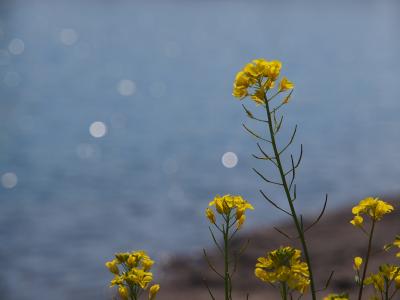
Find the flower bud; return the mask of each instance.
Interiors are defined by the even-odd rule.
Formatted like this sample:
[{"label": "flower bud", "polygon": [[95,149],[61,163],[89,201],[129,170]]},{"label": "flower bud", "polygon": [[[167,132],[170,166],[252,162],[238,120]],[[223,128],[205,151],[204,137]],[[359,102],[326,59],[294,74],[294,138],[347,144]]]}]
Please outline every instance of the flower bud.
[{"label": "flower bud", "polygon": [[149,300],[153,300],[158,292],[160,288],[160,285],[158,284],[154,284],[156,285],[151,286],[149,290]]}]

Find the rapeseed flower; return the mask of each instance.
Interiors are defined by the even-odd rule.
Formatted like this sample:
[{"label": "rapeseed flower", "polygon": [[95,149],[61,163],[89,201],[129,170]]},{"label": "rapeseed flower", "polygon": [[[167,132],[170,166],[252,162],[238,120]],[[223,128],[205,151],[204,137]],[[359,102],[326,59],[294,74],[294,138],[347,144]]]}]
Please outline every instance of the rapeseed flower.
[{"label": "rapeseed flower", "polygon": [[206,208],[206,216],[212,224],[215,224],[216,220],[214,212],[209,208]]},{"label": "rapeseed flower", "polygon": [[158,284],[154,284],[156,285],[151,286],[149,290],[149,300],[153,300],[158,292],[160,288],[160,285]]},{"label": "rapeseed flower", "polygon": [[359,271],[363,261],[361,257],[356,257],[354,258],[354,262],[353,266],[354,270]]},{"label": "rapeseed flower", "polygon": [[106,264],[105,264],[107,268],[108,268],[110,272],[115,274],[118,275],[119,275],[119,270],[117,266],[118,261],[114,259],[115,260],[109,261],[111,262],[106,262]]},{"label": "rapeseed flower", "polygon": [[361,227],[363,222],[363,218],[359,215],[366,215],[370,217],[374,221],[379,221],[384,215],[389,213],[393,211],[393,206],[377,198],[368,197],[360,201],[361,202],[357,206],[353,207],[352,212],[354,215],[353,219],[349,222],[355,226]]},{"label": "rapeseed flower", "polygon": [[128,299],[129,293],[129,291],[127,287],[125,286],[119,286],[118,291],[121,298],[125,300],[126,299]]},{"label": "rapeseed flower", "polygon": [[285,91],[291,89],[295,88],[294,87],[294,84],[285,77],[283,77],[279,85],[279,91]]},{"label": "rapeseed flower", "polygon": [[375,274],[371,274],[369,277],[365,278],[364,283],[366,285],[373,285],[376,293],[379,294],[383,293],[387,289],[389,289],[392,282],[394,282],[394,287],[396,290],[400,288],[400,267],[393,265],[388,264],[384,264],[379,267],[379,272]]},{"label": "rapeseed flower", "polygon": [[[131,252],[117,253],[112,261],[104,263],[111,273],[115,274],[115,276],[111,281],[110,287],[118,286],[118,292],[122,299],[136,299],[141,290],[146,290],[153,279],[153,275],[150,270],[154,263],[145,251],[135,251]],[[154,298],[159,289],[159,285],[153,285],[149,290],[149,297]]]},{"label": "rapeseed flower", "polygon": [[222,196],[217,195],[214,200],[210,202],[208,207],[205,212],[206,216],[212,224],[216,224],[216,218],[214,212],[210,207],[215,207],[217,213],[224,216],[224,218],[235,216],[233,220],[237,223],[236,224],[237,228],[240,228],[243,224],[246,218],[245,216],[245,212],[247,209],[254,210],[254,207],[247,201],[242,198],[242,196],[236,195],[227,195]]},{"label": "rapeseed flower", "polygon": [[265,257],[259,257],[255,267],[255,276],[264,282],[273,283],[277,282],[287,285],[290,291],[296,290],[303,294],[307,289],[310,284],[309,273],[308,267],[306,263],[301,261],[301,251],[290,247],[281,247],[271,252],[267,252]]},{"label": "rapeseed flower", "polygon": [[[243,99],[248,96],[257,104],[265,104],[266,98],[266,92],[274,87],[280,73],[283,64],[279,61],[268,61],[262,58],[254,60],[250,63],[246,64],[242,70],[238,72],[235,78],[233,86],[233,96]],[[279,85],[278,93],[295,88],[294,84],[285,77],[283,77]]]}]

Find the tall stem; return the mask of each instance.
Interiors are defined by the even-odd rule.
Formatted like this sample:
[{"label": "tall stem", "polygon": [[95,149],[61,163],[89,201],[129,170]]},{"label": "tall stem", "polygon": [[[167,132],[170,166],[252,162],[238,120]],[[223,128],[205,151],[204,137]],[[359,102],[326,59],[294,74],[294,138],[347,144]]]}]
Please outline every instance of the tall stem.
[{"label": "tall stem", "polygon": [[230,214],[228,214],[226,220],[226,227],[224,231],[224,280],[225,296],[225,300],[229,300],[230,298],[230,290],[229,269],[229,232]]},{"label": "tall stem", "polygon": [[283,300],[287,300],[287,289],[286,284],[285,282],[281,282],[281,296]]},{"label": "tall stem", "polygon": [[268,101],[265,95],[265,105],[267,113],[268,123],[269,133],[270,131],[271,142],[276,160],[277,165],[280,175],[285,194],[289,204],[291,214],[299,236],[304,254],[306,262],[308,266],[309,271],[312,299],[316,300],[316,293],[313,276],[310,257],[308,251],[306,242],[303,230],[300,225],[300,223],[295,210],[290,192],[283,167],[280,158],[280,156],[275,139],[275,134],[272,125],[272,118],[270,109]]},{"label": "tall stem", "polygon": [[384,278],[385,284],[385,300],[389,300],[389,288],[390,286],[387,278],[386,277]]},{"label": "tall stem", "polygon": [[364,283],[365,278],[367,270],[369,259],[371,252],[373,235],[376,221],[373,219],[370,233],[369,237],[368,246],[367,252],[365,258],[365,263],[363,271],[362,276],[360,283],[360,286],[358,296],[358,300],[361,300],[362,298]]}]

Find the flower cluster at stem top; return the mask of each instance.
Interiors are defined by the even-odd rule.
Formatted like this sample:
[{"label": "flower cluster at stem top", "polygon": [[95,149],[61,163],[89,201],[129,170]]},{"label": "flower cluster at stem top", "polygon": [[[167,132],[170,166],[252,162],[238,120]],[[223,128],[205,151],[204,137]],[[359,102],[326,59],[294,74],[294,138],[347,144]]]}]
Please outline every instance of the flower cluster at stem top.
[{"label": "flower cluster at stem top", "polygon": [[393,265],[388,264],[384,264],[379,267],[379,272],[371,275],[364,280],[364,285],[373,285],[375,290],[376,294],[380,294],[385,291],[386,286],[388,285],[390,286],[392,282],[394,282],[396,290],[400,288],[400,267]]},{"label": "flower cluster at stem top", "polygon": [[217,213],[221,215],[225,218],[230,218],[232,213],[235,213],[235,220],[238,229],[242,226],[246,219],[245,212],[247,209],[254,210],[254,207],[247,201],[242,198],[242,196],[236,195],[228,195],[221,196],[217,195],[214,200],[210,202],[208,207],[205,212],[207,217],[212,224],[216,224],[216,217],[214,211],[210,207],[214,206]]},{"label": "flower cluster at stem top", "polygon": [[[265,92],[275,87],[275,83],[279,77],[282,65],[281,61],[268,61],[262,58],[254,60],[250,63],[246,64],[244,68],[239,72],[237,74],[234,82],[233,91],[233,96],[242,99],[247,96],[251,96],[251,99],[258,104],[265,104]],[[285,77],[283,77],[280,82],[278,88],[278,93],[295,88],[294,84]],[[288,101],[287,97],[286,101]]]},{"label": "flower cluster at stem top", "polygon": [[272,283],[278,282],[282,284],[286,284],[291,291],[297,290],[301,293],[305,292],[310,284],[309,273],[308,267],[306,263],[301,261],[301,251],[288,246],[289,247],[281,247],[271,252],[267,252],[265,257],[258,258],[255,270],[255,276],[265,282]]},{"label": "flower cluster at stem top", "polygon": [[393,211],[393,206],[377,198],[368,197],[360,201],[361,202],[357,206],[353,207],[352,212],[354,216],[350,223],[355,226],[361,227],[364,220],[362,216],[363,214],[368,216],[374,221],[379,221],[384,215],[389,213]]},{"label": "flower cluster at stem top", "polygon": [[[153,279],[153,275],[150,270],[154,263],[146,253],[145,251],[132,251],[134,252],[117,253],[112,261],[106,262],[106,266],[115,276],[111,281],[110,287],[118,286],[118,291],[122,299],[136,299],[139,297],[143,290],[146,290]],[[157,283],[149,288],[149,299],[154,299],[160,287]]]}]

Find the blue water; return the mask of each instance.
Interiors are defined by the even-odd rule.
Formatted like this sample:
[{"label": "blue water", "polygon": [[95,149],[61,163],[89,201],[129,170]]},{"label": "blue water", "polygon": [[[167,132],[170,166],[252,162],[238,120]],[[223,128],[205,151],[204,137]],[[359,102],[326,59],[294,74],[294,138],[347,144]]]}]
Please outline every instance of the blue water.
[{"label": "blue water", "polygon": [[[42,299],[104,299],[111,294],[106,284],[110,277],[102,264],[118,250],[146,249],[161,262],[172,253],[197,250],[210,244],[203,212],[209,200],[217,193],[241,193],[253,203],[257,210],[248,214],[248,228],[285,219],[261,199],[257,190],[266,185],[250,170],[254,165],[270,173],[249,155],[256,151],[255,141],[242,130],[241,123],[246,120],[240,105],[230,94],[234,74],[249,60],[260,57],[283,60],[285,75],[297,84],[293,99],[285,111],[285,137],[297,122],[300,127],[293,151],[297,152],[300,141],[305,146],[304,160],[298,174],[298,199],[306,212],[315,212],[320,206],[325,192],[330,194],[330,208],[353,203],[363,196],[392,194],[399,191],[400,131],[399,109],[400,39],[400,5],[395,1],[286,1],[175,1],[2,1],[0,6],[0,175],[3,179],[0,191],[0,298],[15,300]],[[236,168],[225,168],[221,162],[222,155],[230,150],[240,158]],[[88,128],[95,121],[104,122],[108,132],[101,138],[92,137]],[[278,190],[266,187],[279,203],[284,200]],[[121,94],[118,88],[121,80],[130,80]],[[14,173],[18,182],[7,180],[6,173]]]}]

